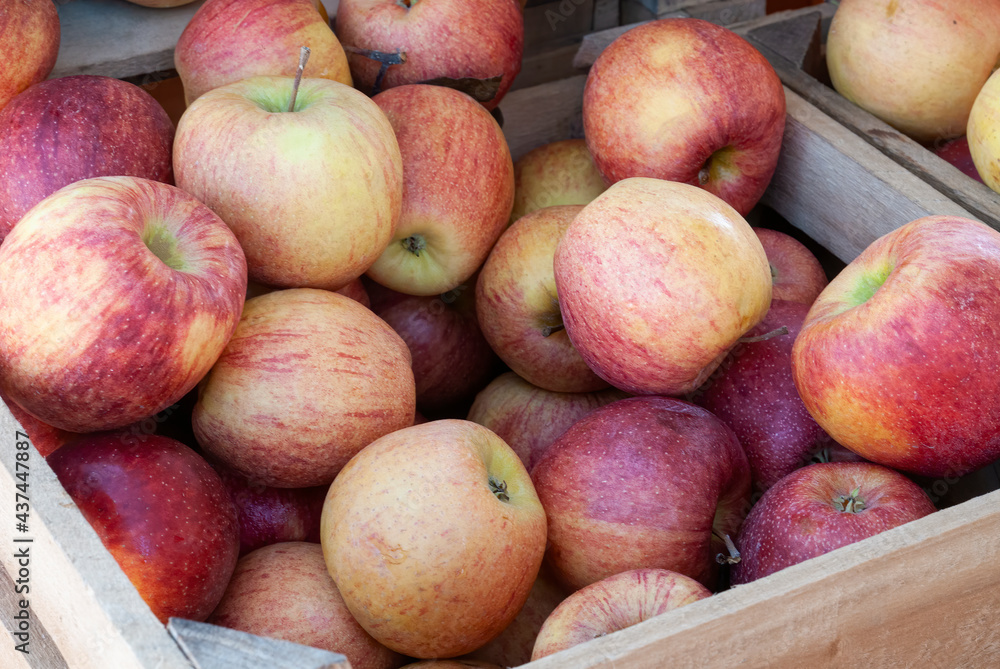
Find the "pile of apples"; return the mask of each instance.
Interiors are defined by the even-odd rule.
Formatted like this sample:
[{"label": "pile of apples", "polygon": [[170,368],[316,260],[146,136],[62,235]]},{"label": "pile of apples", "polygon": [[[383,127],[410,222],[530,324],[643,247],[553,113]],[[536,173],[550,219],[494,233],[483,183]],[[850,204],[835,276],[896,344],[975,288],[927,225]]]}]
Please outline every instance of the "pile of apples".
[{"label": "pile of apples", "polygon": [[908,475],[956,477],[1000,458],[1000,234],[975,220],[928,216],[879,238],[831,281],[809,249],[785,234],[746,223],[777,166],[785,120],[784,90],[769,63],[737,34],[703,21],[665,18],[625,32],[590,70],[583,100],[585,138],[540,146],[514,163],[494,111],[520,69],[524,24],[517,0],[341,0],[334,33],[311,0],[207,0],[177,45],[176,62],[189,104],[176,129],[149,94],[120,80],[83,76],[44,80],[59,33],[51,0],[33,0],[0,10],[0,27],[14,24],[50,49],[26,52],[0,80],[0,393],[155,616],[197,619],[342,652],[355,668],[431,667],[441,657],[483,667],[520,665],[934,512],[930,497]]}]

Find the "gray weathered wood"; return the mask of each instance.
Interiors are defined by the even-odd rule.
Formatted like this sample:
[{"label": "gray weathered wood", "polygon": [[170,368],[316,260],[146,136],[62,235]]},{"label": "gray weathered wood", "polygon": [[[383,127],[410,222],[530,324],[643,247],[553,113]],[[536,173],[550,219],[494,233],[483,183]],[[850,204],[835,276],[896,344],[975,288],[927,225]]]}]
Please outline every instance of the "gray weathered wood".
[{"label": "gray weathered wood", "polygon": [[593,29],[594,11],[594,0],[554,0],[544,4],[524,8],[524,54],[532,54],[542,51],[552,44],[563,45],[568,39],[577,38]]},{"label": "gray weathered wood", "polygon": [[351,665],[344,655],[286,641],[267,638],[210,624],[172,617],[166,628],[197,669],[313,669],[351,669]]},{"label": "gray weathered wood", "polygon": [[596,0],[595,4],[594,13],[593,30],[601,30],[613,27],[619,25],[620,21],[620,0]]},{"label": "gray weathered wood", "polygon": [[623,23],[632,23],[657,18],[669,12],[682,8],[712,1],[713,0],[622,0],[621,11],[621,16]]},{"label": "gray weathered wood", "polygon": [[503,130],[515,161],[530,150],[547,143],[559,140],[582,136],[582,99],[586,75],[578,75],[573,77],[508,93],[499,105],[504,119]]},{"label": "gray weathered wood", "polygon": [[767,23],[745,27],[739,32],[760,50],[763,46],[771,49],[791,66],[815,76],[825,69],[825,61],[822,49],[821,24],[821,12],[815,11],[792,17],[779,23]]}]

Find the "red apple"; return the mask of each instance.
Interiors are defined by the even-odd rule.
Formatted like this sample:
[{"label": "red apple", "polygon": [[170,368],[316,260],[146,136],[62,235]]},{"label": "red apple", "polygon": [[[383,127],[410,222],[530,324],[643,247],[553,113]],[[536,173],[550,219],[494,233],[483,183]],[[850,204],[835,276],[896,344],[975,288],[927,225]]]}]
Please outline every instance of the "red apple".
[{"label": "red apple", "polygon": [[468,415],[468,419],[489,428],[508,443],[530,472],[545,450],[570,426],[594,409],[627,397],[625,393],[613,388],[591,393],[562,393],[545,390],[531,384],[512,372],[507,372],[494,379],[488,386],[478,393]]},{"label": "red apple", "polygon": [[266,546],[241,557],[221,601],[207,621],[216,625],[331,651],[345,655],[352,669],[394,669],[403,663],[404,659],[376,641],[359,625],[345,605],[326,568],[321,547],[314,544],[293,541]]},{"label": "red apple", "polygon": [[199,8],[185,28],[177,43],[174,54],[175,67],[182,81],[186,101],[188,105],[207,91],[251,77],[265,75],[296,76],[301,46],[308,46],[311,51],[303,76],[328,79],[351,86],[352,81],[345,53],[340,43],[312,0],[209,0]]},{"label": "red apple", "polygon": [[6,406],[14,418],[22,427],[28,436],[31,443],[42,456],[46,457],[59,448],[81,436],[77,433],[70,432],[54,427],[36,418],[28,413],[8,397],[0,389],[0,399]]},{"label": "red apple", "polygon": [[793,237],[779,231],[763,228],[754,228],[755,233],[762,244],[771,270],[772,284],[772,299],[793,301],[810,305],[828,283],[825,271],[816,256],[804,245]]},{"label": "red apple", "polygon": [[617,183],[583,209],[566,230],[556,250],[554,268],[560,308],[568,336],[589,367],[611,384],[633,394],[682,395],[700,386],[738,339],[764,317],[771,300],[771,273],[763,247],[749,225],[732,207],[708,192],[686,184],[646,178],[631,178]]},{"label": "red apple", "polygon": [[522,156],[514,163],[515,193],[511,222],[535,210],[551,206],[564,205],[586,205],[606,189],[606,185],[583,139],[570,139],[549,143],[536,148]]},{"label": "red apple", "polygon": [[[515,0],[341,0],[336,13],[336,32],[345,47],[355,85],[371,94],[397,86],[441,80],[496,80],[493,85],[465,86],[470,90],[479,89],[477,99],[488,109],[494,109],[509,89],[520,70],[524,37],[523,16]],[[382,64],[365,51],[398,54],[404,62],[388,66],[383,76],[379,77]]]},{"label": "red apple", "polygon": [[733,584],[747,583],[793,565],[932,513],[936,510],[927,495],[919,486],[898,472],[872,463],[844,463],[814,464],[791,473],[768,490],[750,511],[735,542],[741,554],[740,562],[732,567],[731,577]]},{"label": "red apple", "polygon": [[913,221],[876,240],[836,276],[813,304],[792,349],[792,366],[795,382],[807,410],[834,440],[867,459],[900,470],[930,476],[959,476],[1000,458],[1000,348],[995,344],[1000,338],[1000,233],[981,223],[954,216],[930,216]]},{"label": "red apple", "polygon": [[251,279],[271,286],[338,289],[362,274],[376,260],[393,237],[402,201],[402,163],[393,129],[376,104],[353,88],[325,79],[304,78],[297,92],[294,111],[288,112],[295,84],[289,77],[254,77],[208,91],[188,107],[179,121],[174,148],[174,166],[178,185],[206,203],[232,228],[246,253]]},{"label": "red apple", "polygon": [[153,436],[143,445],[128,445],[122,435],[114,432],[86,436],[53,452],[47,459],[63,486],[154,614],[165,624],[171,616],[203,621],[220,601],[236,565],[239,543],[236,513],[218,475],[206,461],[184,444],[165,437]]},{"label": "red apple", "polygon": [[[368,271],[368,276],[383,285],[397,291],[416,295],[439,295],[460,286],[480,267],[508,222],[513,200],[513,165],[505,137],[494,118],[468,95],[441,86],[409,85],[388,90],[372,98],[391,121],[402,154],[404,183],[402,212],[394,236],[385,250]],[[496,4],[506,4],[512,0],[490,0]]]},{"label": "red apple", "polygon": [[832,441],[827,433],[810,416],[797,392],[791,370],[791,353],[793,344],[809,309],[807,304],[773,299],[770,309],[762,322],[749,332],[747,336],[761,336],[783,327],[788,327],[788,333],[762,341],[740,344],[696,395],[695,401],[721,419],[733,430],[747,455],[755,489],[762,491],[768,489],[787,474],[818,459],[861,459]]},{"label": "red apple", "polygon": [[412,424],[415,408],[415,389],[407,345],[384,321],[350,298],[333,292],[305,288],[276,291],[248,300],[234,335],[202,384],[192,417],[195,436],[204,450],[252,480],[269,486],[295,488],[328,485],[347,461],[370,442],[383,435]]},{"label": "red apple", "polygon": [[769,62],[744,39],[729,30],[699,19],[663,19],[642,24],[620,36],[600,55],[589,72],[583,99],[583,124],[588,147],[608,184],[636,176],[653,177],[697,185],[720,197],[745,216],[758,201],[769,183],[777,163],[785,123],[785,97],[781,82]]},{"label": "red apple", "polygon": [[432,415],[459,413],[463,417],[476,393],[490,381],[498,366],[499,360],[482,334],[476,315],[474,280],[439,296],[412,296],[390,290],[372,282],[368,286],[374,313],[387,322],[401,337],[410,351],[416,388],[416,403],[420,409]]},{"label": "red apple", "polygon": [[476,306],[479,322],[486,340],[509,367],[528,382],[547,390],[561,392],[590,392],[607,388],[608,382],[595,374],[575,348],[564,328],[553,268],[553,260],[559,241],[583,207],[578,204],[539,209],[521,218],[505,231],[493,248],[483,267],[476,285]]},{"label": "red apple", "polygon": [[405,665],[400,669],[505,669],[499,665],[492,663],[478,660],[468,659],[446,659],[444,660],[423,660]]},{"label": "red apple", "polygon": [[138,86],[113,78],[97,76],[74,76],[48,80],[32,87],[10,102],[0,113],[0,203],[0,241],[30,208],[60,188],[83,179],[104,176],[132,176],[173,183],[171,156],[174,127],[166,112],[150,94]]},{"label": "red apple", "polygon": [[967,135],[962,136],[946,142],[940,146],[934,149],[934,153],[954,166],[968,176],[982,183],[983,180],[978,171],[973,160]]},{"label": "red apple", "polygon": [[87,432],[120,427],[150,417],[178,401],[207,374],[236,328],[246,289],[246,262],[236,238],[215,214],[189,194],[167,184],[130,177],[107,177],[78,181],[48,197],[22,219],[0,247],[0,314],[0,381],[6,394],[36,418],[66,431]]},{"label": "red apple", "polygon": [[661,568],[679,572],[712,587],[717,573],[716,555],[723,551],[724,536],[735,536],[750,500],[750,472],[746,456],[732,431],[723,422],[704,409],[677,399],[656,396],[624,399],[596,409],[570,427],[541,457],[532,470],[532,479],[548,518],[547,560],[561,580],[575,590],[622,571],[645,568]]},{"label": "red apple", "polygon": [[661,569],[638,569],[615,574],[575,592],[559,605],[544,622],[530,656],[533,661],[598,637],[621,630],[672,610],[711,596],[711,592],[697,581],[681,574]]},{"label": "red apple", "polygon": [[51,0],[22,0],[4,2],[0,8],[0,57],[5,65],[0,70],[0,111],[4,108],[12,98],[30,86],[43,80],[49,75],[55,64],[60,44],[61,32],[56,6]]},{"label": "red apple", "polygon": [[487,428],[463,420],[441,420],[398,430],[371,443],[345,466],[330,487],[322,515],[322,544],[327,566],[351,613],[372,636],[393,650],[421,659],[454,657],[481,647],[507,627],[524,605],[541,564],[546,542],[545,514],[526,471],[514,452]]}]

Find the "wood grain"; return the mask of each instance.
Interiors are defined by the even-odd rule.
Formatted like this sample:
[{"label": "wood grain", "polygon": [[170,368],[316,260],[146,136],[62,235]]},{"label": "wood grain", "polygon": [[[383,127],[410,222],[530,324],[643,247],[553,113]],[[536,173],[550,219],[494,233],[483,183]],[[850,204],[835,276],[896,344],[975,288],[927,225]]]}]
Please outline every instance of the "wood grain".
[{"label": "wood grain", "polygon": [[579,75],[569,78],[508,93],[498,106],[504,117],[503,131],[515,161],[530,150],[549,142],[582,136],[582,97],[587,75]]},{"label": "wood grain", "polygon": [[171,617],[166,629],[198,669],[323,669],[351,669],[351,665],[344,655],[286,641],[266,638],[240,631],[205,623]]}]

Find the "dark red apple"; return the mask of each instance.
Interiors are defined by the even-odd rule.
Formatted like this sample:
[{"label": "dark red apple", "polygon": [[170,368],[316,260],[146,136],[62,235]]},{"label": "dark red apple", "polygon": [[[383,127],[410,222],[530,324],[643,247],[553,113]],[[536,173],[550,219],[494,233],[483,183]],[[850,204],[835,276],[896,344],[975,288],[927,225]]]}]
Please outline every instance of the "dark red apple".
[{"label": "dark red apple", "polygon": [[110,77],[82,75],[47,80],[29,88],[10,102],[0,114],[0,242],[31,207],[64,186],[83,179],[104,176],[133,176],[173,184],[172,149],[174,127],[165,110],[150,94],[136,85]]},{"label": "dark red apple", "polygon": [[826,273],[816,256],[803,244],[793,237],[780,231],[757,227],[753,229],[765,251],[771,271],[772,279],[772,300],[786,300],[811,304],[828,283]]},{"label": "dark red apple", "polygon": [[845,463],[817,463],[795,471],[770,488],[752,508],[735,542],[741,554],[740,562],[734,565],[731,574],[732,584],[747,583],[798,563],[922,517],[935,511],[934,505],[921,487],[893,469],[870,463]]},{"label": "dark red apple", "polygon": [[31,442],[42,456],[46,457],[57,449],[79,437],[80,433],[70,432],[50,425],[28,413],[0,389],[0,399],[7,407],[17,422],[23,427]]},{"label": "dark red apple", "polygon": [[142,444],[134,444],[117,431],[89,435],[56,451],[46,459],[72,499],[153,612],[164,623],[172,616],[204,621],[220,601],[238,560],[239,538],[236,511],[218,474],[202,457],[180,442],[153,434]]},{"label": "dark red apple", "polygon": [[983,181],[973,161],[968,141],[967,136],[963,136],[949,141],[934,149],[934,153],[954,166],[970,177],[982,183]]}]

